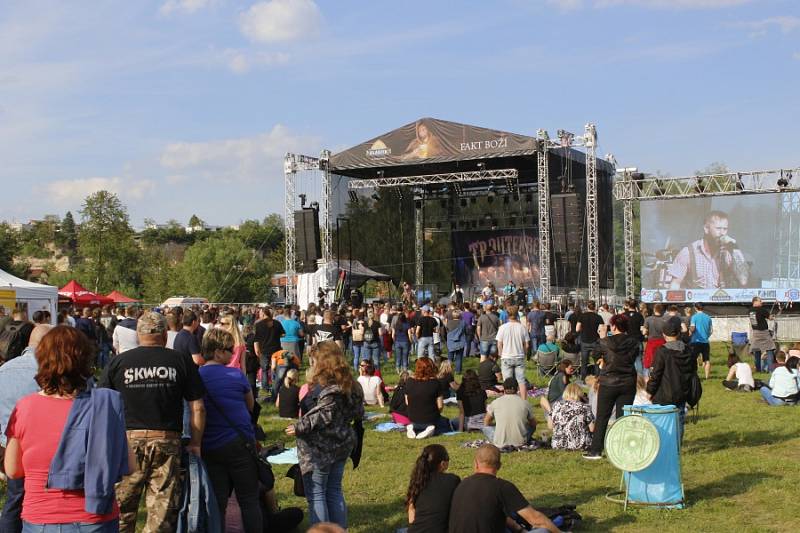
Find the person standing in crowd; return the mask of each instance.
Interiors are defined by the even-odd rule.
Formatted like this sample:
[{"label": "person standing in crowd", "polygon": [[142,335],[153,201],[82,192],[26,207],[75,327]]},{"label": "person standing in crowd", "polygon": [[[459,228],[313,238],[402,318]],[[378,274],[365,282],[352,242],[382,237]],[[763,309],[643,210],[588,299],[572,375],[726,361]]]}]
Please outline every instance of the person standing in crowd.
[{"label": "person standing in crowd", "polygon": [[637,352],[635,363],[637,374],[644,375],[643,357],[642,344],[645,339],[642,331],[644,324],[644,316],[638,311],[636,301],[632,299],[627,299],[624,304],[624,312],[628,318],[629,330],[629,335],[638,341]]},{"label": "person standing in crowd", "polygon": [[328,309],[323,312],[323,322],[316,327],[314,335],[314,342],[315,344],[327,341],[334,341],[344,352],[345,346],[343,339],[343,331],[341,326],[335,324],[335,315],[334,311]]},{"label": "person standing in crowd", "polygon": [[689,328],[691,336],[691,352],[696,361],[698,356],[702,357],[702,361],[704,369],[705,379],[708,380],[710,376],[711,365],[710,356],[710,337],[713,332],[712,321],[709,315],[704,312],[704,305],[700,302],[693,304],[696,311],[691,317]]},{"label": "person standing in crowd", "polygon": [[394,348],[396,364],[396,369],[399,374],[408,370],[409,366],[409,356],[411,341],[411,328],[405,313],[401,311],[396,316],[391,327],[391,333],[394,344]]},{"label": "person standing in crowd", "polygon": [[460,285],[461,284],[456,283],[453,291],[450,295],[449,298],[451,302],[459,306],[463,305],[464,301],[464,292]]},{"label": "person standing in crowd", "polygon": [[355,370],[358,371],[358,364],[364,359],[363,350],[365,328],[366,330],[366,324],[361,315],[361,309],[354,309],[351,324],[351,341],[353,357],[353,365]]},{"label": "person standing in crowd", "polygon": [[680,332],[682,337],[688,337],[688,325],[686,325],[682,319],[678,306],[675,304],[671,304],[668,308],[666,315],[664,315],[664,319],[666,322],[670,322],[677,326]]},{"label": "person standing in crowd", "polygon": [[206,422],[202,438],[202,454],[223,523],[230,493],[235,490],[236,498],[241,514],[244,531],[248,533],[263,532],[263,521],[259,500],[259,482],[256,463],[251,451],[255,449],[255,435],[251,417],[255,400],[249,384],[240,369],[228,366],[233,355],[234,341],[232,334],[221,328],[211,328],[204,337],[201,350],[205,364],[198,369],[206,392],[204,399]]},{"label": "person standing in crowd", "polygon": [[301,359],[302,355],[299,349],[299,341],[304,335],[302,326],[298,320],[293,316],[291,307],[288,306],[284,309],[280,323],[284,331],[284,335],[280,340],[282,349],[290,352]]},{"label": "person standing in crowd", "polygon": [[116,354],[118,355],[138,346],[138,337],[136,331],[136,324],[138,316],[138,308],[135,306],[130,306],[125,309],[125,317],[118,322],[112,335],[112,343]]},{"label": "person standing in crowd", "polygon": [[166,347],[170,349],[174,349],[174,342],[179,332],[181,331],[182,327],[179,316],[173,309],[168,312],[165,316],[166,318],[168,331],[167,332],[167,340]]},{"label": "person standing in crowd", "polygon": [[199,343],[195,333],[199,326],[199,322],[196,315],[193,311],[186,311],[182,317],[183,328],[176,337],[172,348],[179,353],[186,356],[198,366],[202,365],[204,361],[201,355],[200,343]]},{"label": "person standing in crowd", "polygon": [[[518,381],[513,378],[506,378],[503,383],[504,394],[495,400],[487,406],[482,431],[493,444],[500,448],[507,446],[521,446],[528,443],[536,428],[536,423],[532,408],[529,402],[518,395]],[[491,426],[492,420],[496,420],[496,426]]]},{"label": "person standing in crowd", "polygon": [[576,303],[572,309],[568,311],[568,315],[569,316],[565,315],[565,319],[569,324],[570,332],[577,335],[577,323],[582,313],[582,310],[579,304]]},{"label": "person standing in crowd", "polygon": [[617,420],[623,416],[623,405],[631,405],[636,394],[636,380],[637,376],[635,368],[636,340],[628,335],[628,317],[623,314],[613,315],[610,321],[611,336],[607,338],[604,324],[600,329],[601,338],[598,343],[598,350],[601,359],[600,363],[601,371],[599,378],[599,388],[597,402],[597,420],[590,451],[582,456],[587,459],[601,459],[604,445],[605,433],[612,413],[615,409]]},{"label": "person standing in crowd", "polygon": [[225,314],[219,320],[219,327],[231,334],[234,341],[233,354],[227,366],[239,369],[244,375],[246,372],[246,354],[247,346],[242,331],[237,323],[235,315],[231,314]]},{"label": "person standing in crowd", "polygon": [[205,426],[205,408],[202,400],[205,390],[196,365],[188,355],[166,348],[166,319],[157,312],[146,312],[139,319],[137,325],[139,347],[113,358],[100,379],[98,386],[120,391],[124,402],[128,445],[136,459],[132,472],[116,485],[120,511],[120,531],[134,533],[136,526],[142,492],[146,492],[147,514],[144,532],[171,532],[175,530],[181,489],[180,477],[176,475],[181,463],[181,434],[183,429],[184,401],[189,402],[191,438],[185,450],[200,457],[202,438]]},{"label": "person standing in crowd", "polygon": [[580,377],[581,381],[585,381],[588,371],[589,356],[598,349],[598,343],[600,336],[598,331],[600,326],[603,325],[603,320],[596,312],[596,305],[594,301],[587,302],[587,310],[580,314],[576,323],[576,331],[579,335],[580,345]]},{"label": "person standing in crowd", "polygon": [[8,361],[20,356],[24,350],[28,345],[31,333],[34,328],[34,324],[28,320],[25,312],[20,309],[15,309],[12,314],[11,320],[7,321],[0,333],[5,333],[7,337],[10,335],[9,341],[7,347],[5,347],[6,353],[0,353],[0,361]]},{"label": "person standing in crowd", "polygon": [[44,335],[36,350],[38,369],[36,380],[42,390],[20,399],[10,417],[6,434],[8,439],[4,465],[7,476],[13,480],[24,478],[24,496],[22,504],[22,531],[90,531],[102,533],[119,531],[119,509],[115,500],[114,484],[129,470],[122,398],[114,391],[88,389],[87,380],[94,363],[95,348],[89,339],[76,329],[60,325]]},{"label": "person standing in crowd", "polygon": [[434,345],[434,334],[437,328],[437,322],[432,315],[432,310],[430,306],[426,305],[421,308],[422,315],[416,328],[415,334],[418,340],[417,349],[417,354],[418,358],[428,357],[432,359],[435,357]]},{"label": "person standing in crowd", "polygon": [[465,347],[466,347],[466,336],[464,323],[461,318],[461,313],[459,309],[454,309],[451,314],[451,318],[447,320],[446,324],[447,356],[449,361],[455,365],[455,371],[460,374],[462,371],[462,365]]},{"label": "person standing in crowd", "polygon": [[101,321],[101,311],[100,307],[93,309],[91,318],[95,334],[96,342],[98,346],[97,361],[96,363],[98,368],[102,370],[108,362],[112,347],[111,339],[106,328]]},{"label": "person standing in crowd", "polygon": [[286,435],[297,437],[298,458],[310,514],[309,525],[329,521],[337,524],[343,528],[347,528],[347,509],[342,486],[345,464],[357,443],[358,437],[353,427],[353,421],[362,419],[364,413],[363,395],[339,346],[331,342],[321,342],[314,353],[313,383],[321,387],[317,404],[307,412],[294,424],[287,426]]},{"label": "person standing in crowd", "polygon": [[406,381],[405,390],[406,394],[405,400],[408,407],[407,412],[411,423],[407,427],[407,437],[411,439],[423,439],[433,435],[448,432],[452,429],[448,420],[441,415],[443,407],[443,397],[441,387],[437,377],[437,371],[432,359],[427,357],[419,357],[416,362],[414,376]]},{"label": "person standing in crowd", "polygon": [[537,347],[545,342],[545,323],[544,325],[545,313],[541,309],[540,302],[536,301],[533,303],[533,307],[527,314],[528,329],[530,336],[531,347]]},{"label": "person standing in crowd", "polygon": [[[27,395],[39,391],[40,387],[35,378],[38,371],[38,364],[35,356],[35,352],[42,339],[53,327],[48,324],[41,324],[34,327],[29,339],[28,345],[19,357],[13,359],[0,366],[0,430],[8,428],[8,421],[17,402]],[[21,531],[22,525],[21,521],[22,501],[24,494],[24,479],[7,479],[6,486],[6,500],[0,516],[0,532],[15,533]],[[0,431],[0,448],[5,449],[7,445],[6,434]]]},{"label": "person standing in crowd", "polygon": [[381,324],[377,317],[375,312],[372,308],[368,308],[367,313],[367,318],[364,324],[364,345],[362,355],[363,359],[371,360],[376,370],[380,370],[381,362]]},{"label": "person standing in crowd", "polygon": [[653,367],[646,385],[646,390],[653,404],[662,405],[674,405],[679,411],[679,422],[681,443],[684,435],[686,398],[688,399],[691,374],[697,371],[696,360],[690,350],[679,337],[681,331],[672,323],[667,323],[663,329],[663,334],[666,342],[656,350],[654,358]]},{"label": "person standing in crowd", "polygon": [[516,521],[514,517],[520,517],[533,527],[528,533],[560,533],[559,529],[543,514],[532,507],[528,501],[512,483],[496,477],[501,465],[501,452],[495,445],[485,444],[476,451],[473,468],[474,474],[462,480],[453,493],[449,523],[449,533],[480,533],[509,531],[519,533],[526,531]]},{"label": "person standing in crowd", "polygon": [[465,327],[465,349],[464,356],[469,358],[472,354],[472,346],[475,334],[476,318],[475,314],[472,310],[471,306],[468,302],[463,305],[461,317]]},{"label": "person standing in crowd", "polygon": [[610,320],[613,314],[610,310],[609,305],[606,303],[602,304],[597,312],[598,315],[602,318],[603,322],[606,326],[610,325]]},{"label": "person standing in crowd", "polygon": [[500,326],[500,321],[498,316],[493,313],[491,304],[484,305],[484,312],[479,318],[477,322],[477,331],[480,347],[480,360],[484,361],[490,353],[498,354],[496,337]]},{"label": "person standing in crowd", "polygon": [[654,354],[657,349],[666,342],[663,336],[663,327],[666,319],[662,316],[664,307],[661,303],[656,303],[653,308],[653,315],[645,317],[644,332],[647,338],[643,360],[644,372],[644,377],[648,376],[653,363]]},{"label": "person standing in crowd", "polygon": [[444,446],[437,444],[431,444],[424,448],[414,464],[406,496],[405,502],[408,515],[409,526],[406,533],[446,532],[448,527],[452,496],[460,481],[458,476],[446,472],[449,465],[449,456]]},{"label": "person standing in crowd", "polygon": [[770,318],[770,312],[763,305],[762,300],[758,297],[752,298],[752,306],[749,312],[749,316],[751,331],[751,351],[754,358],[755,368],[757,372],[764,372],[768,373],[774,362],[775,344],[770,331],[768,321]]},{"label": "person standing in crowd", "polygon": [[529,334],[525,327],[519,322],[517,306],[510,306],[508,310],[509,314],[509,321],[499,327],[496,338],[498,352],[500,356],[503,379],[514,377],[518,383],[519,393],[523,400],[527,400],[527,384],[525,376],[526,354],[529,347]]},{"label": "person standing in crowd", "polygon": [[272,361],[272,355],[281,350],[280,340],[284,331],[279,321],[273,320],[272,315],[270,310],[266,308],[260,308],[260,319],[255,325],[254,344],[254,348],[256,355],[259,359],[261,366],[261,380],[262,390],[267,394]]},{"label": "person standing in crowd", "polygon": [[528,292],[523,283],[517,289],[515,295],[515,302],[518,307],[522,308],[528,305]]},{"label": "person standing in crowd", "polygon": [[92,342],[97,342],[95,327],[92,318],[92,310],[88,307],[84,307],[80,316],[76,320],[76,328],[87,336]]}]

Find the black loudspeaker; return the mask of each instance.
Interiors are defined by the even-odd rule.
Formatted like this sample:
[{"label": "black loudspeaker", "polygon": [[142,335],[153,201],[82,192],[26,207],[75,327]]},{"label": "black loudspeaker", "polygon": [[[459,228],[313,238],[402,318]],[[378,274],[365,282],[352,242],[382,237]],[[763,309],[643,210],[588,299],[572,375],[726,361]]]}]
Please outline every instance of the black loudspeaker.
[{"label": "black loudspeaker", "polygon": [[564,286],[576,286],[579,282],[580,263],[584,221],[583,204],[577,193],[563,193],[551,195],[551,224],[553,260],[554,271],[551,276],[556,284]]},{"label": "black loudspeaker", "polygon": [[319,214],[318,209],[310,208],[304,208],[294,212],[296,244],[296,254],[299,272],[315,272],[317,268],[316,261],[321,258],[321,244],[319,222]]}]

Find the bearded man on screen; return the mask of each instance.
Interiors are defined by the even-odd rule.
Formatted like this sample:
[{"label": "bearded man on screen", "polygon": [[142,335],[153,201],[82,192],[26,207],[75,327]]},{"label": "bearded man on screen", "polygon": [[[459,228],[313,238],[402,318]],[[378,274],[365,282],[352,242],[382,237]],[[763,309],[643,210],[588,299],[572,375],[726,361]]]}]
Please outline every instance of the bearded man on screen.
[{"label": "bearded man on screen", "polygon": [[703,229],[704,233],[703,238],[695,241],[681,249],[667,271],[671,277],[670,288],[674,289],[687,288],[702,289],[746,287],[750,276],[749,267],[745,258],[735,239],[728,235],[729,224],[728,215],[721,211],[711,211],[705,216]]}]

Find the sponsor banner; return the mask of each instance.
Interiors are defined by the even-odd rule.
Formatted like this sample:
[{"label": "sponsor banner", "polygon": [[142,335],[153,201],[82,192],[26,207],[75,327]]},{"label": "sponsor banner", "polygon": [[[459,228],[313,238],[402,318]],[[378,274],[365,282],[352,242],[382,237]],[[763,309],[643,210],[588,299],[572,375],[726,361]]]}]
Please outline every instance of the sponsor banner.
[{"label": "sponsor banner", "polygon": [[694,302],[713,303],[750,303],[754,297],[758,297],[765,301],[792,302],[800,301],[800,289],[795,288],[783,289],[751,289],[708,289],[682,290],[642,289],[640,295],[641,302],[650,303],[662,302],[677,303],[690,303]]}]

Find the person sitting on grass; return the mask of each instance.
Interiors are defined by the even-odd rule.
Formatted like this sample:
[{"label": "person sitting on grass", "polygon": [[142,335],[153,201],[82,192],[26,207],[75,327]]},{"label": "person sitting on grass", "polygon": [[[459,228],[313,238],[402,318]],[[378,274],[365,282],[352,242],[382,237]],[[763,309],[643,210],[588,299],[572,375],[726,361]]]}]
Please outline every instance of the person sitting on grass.
[{"label": "person sitting on grass", "polygon": [[548,420],[548,425],[553,432],[552,439],[552,448],[566,450],[586,450],[590,446],[594,429],[594,417],[586,396],[577,384],[572,383],[566,386],[561,400],[557,401],[553,404],[551,416]]},{"label": "person sitting on grass", "polygon": [[408,417],[408,410],[405,399],[405,387],[409,374],[406,370],[400,373],[398,383],[395,387],[389,404],[389,409],[393,422],[405,426],[407,426],[412,423]]},{"label": "person sitting on grass", "polygon": [[566,333],[560,344],[560,349],[562,353],[562,357],[575,361],[579,361],[580,348],[577,343],[577,338],[574,332],[571,331]]},{"label": "person sitting on grass", "polygon": [[[530,403],[519,396],[516,378],[510,377],[503,382],[504,395],[498,398],[488,405],[484,421],[485,426],[482,430],[486,437],[496,446],[500,448],[507,446],[521,446],[527,444],[535,430],[536,423]],[[492,420],[496,420],[496,426],[491,426]]]},{"label": "person sitting on grass", "polygon": [[381,389],[382,379],[375,375],[375,369],[371,360],[362,360],[359,364],[359,376],[357,380],[361,386],[364,394],[364,401],[366,405],[379,405],[381,408],[384,407],[384,401]]},{"label": "person sitting on grass", "polygon": [[299,377],[299,371],[293,368],[288,370],[284,379],[283,386],[280,391],[276,402],[276,406],[279,412],[279,416],[285,418],[299,418],[300,388],[298,387]]},{"label": "person sitting on grass", "polygon": [[449,520],[449,533],[476,533],[509,531],[515,533],[526,531],[517,521],[522,518],[531,528],[528,533],[560,532],[559,528],[543,514],[532,507],[515,485],[496,476],[501,466],[501,452],[495,445],[485,444],[476,451],[473,468],[475,473],[461,481],[456,488],[453,495]]},{"label": "person sitting on grass", "polygon": [[800,392],[798,372],[798,363],[800,360],[796,357],[792,357],[787,361],[784,352],[777,352],[776,359],[779,365],[773,372],[770,377],[769,386],[762,386],[760,390],[761,395],[768,404],[773,406],[792,405],[797,405],[800,398]]},{"label": "person sitting on grass", "polygon": [[548,393],[546,397],[541,397],[540,404],[547,419],[550,415],[553,405],[562,398],[563,392],[568,385],[575,371],[574,363],[569,359],[565,359],[558,363],[557,372],[551,379],[548,386]]},{"label": "person sitting on grass", "polygon": [[742,362],[737,354],[730,353],[727,362],[729,369],[726,379],[722,383],[725,388],[729,390],[751,392],[755,386],[753,375],[753,370],[750,364]]},{"label": "person sitting on grass", "polygon": [[449,465],[449,456],[444,446],[437,444],[432,444],[425,447],[415,463],[411,475],[406,498],[406,505],[409,523],[407,533],[447,533],[452,497],[461,479],[456,475],[446,472]]},{"label": "person sitting on grass", "polygon": [[455,380],[452,364],[449,360],[444,360],[440,363],[437,375],[437,379],[439,382],[441,391],[443,398],[450,398],[458,388],[458,384]]},{"label": "person sitting on grass", "polygon": [[470,369],[465,371],[462,382],[458,389],[456,396],[459,408],[459,417],[451,421],[451,425],[459,431],[481,430],[484,426],[484,419],[486,411],[486,407],[487,395],[481,386],[478,376],[474,370]]},{"label": "person sitting on grass", "polygon": [[408,416],[411,422],[406,428],[408,438],[424,439],[435,434],[445,433],[451,431],[450,422],[440,414],[443,408],[443,399],[440,384],[436,377],[436,368],[431,358],[421,357],[416,360],[414,377],[407,379],[405,389],[405,397],[408,410]]},{"label": "person sitting on grass", "polygon": [[482,387],[486,392],[488,397],[496,397],[502,395],[502,387],[498,387],[502,380],[502,374],[501,369],[497,363],[498,354],[494,353],[490,353],[479,363],[478,370],[478,376]]}]

